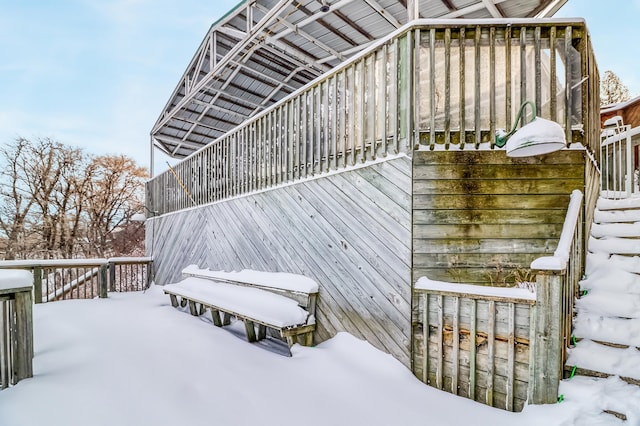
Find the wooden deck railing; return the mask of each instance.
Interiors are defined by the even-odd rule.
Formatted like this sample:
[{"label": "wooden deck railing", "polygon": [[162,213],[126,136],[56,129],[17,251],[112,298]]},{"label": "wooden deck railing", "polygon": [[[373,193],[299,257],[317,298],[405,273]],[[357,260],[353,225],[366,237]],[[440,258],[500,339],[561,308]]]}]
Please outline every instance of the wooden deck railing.
[{"label": "wooden deck railing", "polygon": [[559,244],[554,256],[539,258],[532,262],[531,269],[536,274],[535,295],[522,289],[489,287],[446,283],[420,279],[414,289],[414,326],[413,371],[423,382],[458,395],[511,411],[520,411],[526,402],[540,404],[557,402],[559,382],[562,378],[566,352],[571,340],[573,306],[583,269],[583,195],[579,190],[572,193]]},{"label": "wooden deck railing", "polygon": [[535,101],[539,116],[559,122],[565,130],[568,141],[588,144],[595,158],[599,157],[596,123],[592,111],[598,109],[598,74],[585,23],[580,21],[527,19],[508,22],[491,20],[427,20],[413,21],[354,57],[180,162],[173,168],[151,179],[146,186],[147,209],[156,215],[213,202],[348,167],[391,154],[408,151],[422,143],[432,149],[463,148],[467,144],[478,150],[487,141],[491,150],[496,130],[510,128],[520,104],[526,100]]},{"label": "wooden deck railing", "polygon": [[440,389],[509,411],[521,411],[527,399],[529,376],[530,318],[536,295],[527,290],[496,288],[471,285],[428,282],[421,286],[419,281],[415,290],[414,322],[421,328],[414,336],[414,348],[413,352],[414,372],[423,382]]},{"label": "wooden deck railing", "polygon": [[99,297],[106,298],[108,292],[142,291],[148,287],[152,278],[152,259],[147,257],[135,258],[126,258],[94,259],[81,259],[0,261],[0,269],[24,269],[32,271],[34,279],[34,302],[38,303],[68,299],[82,299]]}]

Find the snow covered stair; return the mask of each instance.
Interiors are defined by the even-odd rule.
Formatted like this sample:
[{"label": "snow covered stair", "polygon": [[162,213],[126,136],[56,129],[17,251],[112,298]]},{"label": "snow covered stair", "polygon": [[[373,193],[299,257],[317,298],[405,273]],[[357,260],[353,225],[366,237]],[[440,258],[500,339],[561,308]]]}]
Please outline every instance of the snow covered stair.
[{"label": "snow covered stair", "polygon": [[312,345],[312,334],[315,329],[315,304],[319,286],[312,280],[303,276],[285,273],[274,273],[245,270],[238,272],[208,271],[192,265],[182,271],[184,279],[177,283],[164,286],[163,292],[170,296],[173,307],[189,305],[191,315],[198,316],[210,311],[214,325],[221,327],[229,324],[232,316],[244,322],[248,342],[254,342],[265,338],[267,328],[277,331],[281,338],[285,339],[290,347],[297,342],[299,336],[303,337],[303,344]]},{"label": "snow covered stair", "polygon": [[[619,384],[611,385],[612,380],[623,380],[629,384],[624,386],[640,385],[640,277],[640,209],[640,199],[610,200],[600,198],[597,205],[588,248],[585,278],[580,282],[581,296],[576,302],[576,315],[574,322],[575,345],[569,351],[566,367],[573,378],[564,382],[569,384],[564,392],[574,392],[577,385],[584,382],[590,386],[619,387],[624,385]],[[633,399],[622,404],[614,403],[615,398],[610,398],[605,401],[595,402],[602,412],[615,415],[632,423],[640,422],[640,387],[638,387]]]}]

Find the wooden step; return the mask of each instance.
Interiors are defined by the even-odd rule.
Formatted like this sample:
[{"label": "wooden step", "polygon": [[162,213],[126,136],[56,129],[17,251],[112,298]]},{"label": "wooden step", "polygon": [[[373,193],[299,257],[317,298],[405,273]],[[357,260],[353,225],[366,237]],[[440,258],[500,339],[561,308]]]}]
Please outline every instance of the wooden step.
[{"label": "wooden step", "polygon": [[599,198],[597,202],[597,209],[602,211],[607,210],[621,210],[640,209],[640,198],[633,197],[631,198],[615,200],[603,198]]},{"label": "wooden step", "polygon": [[612,415],[624,421],[628,420],[626,414],[621,413],[611,410],[603,410],[604,413]]},{"label": "wooden step", "polygon": [[640,319],[640,294],[635,294],[619,292],[612,292],[601,289],[593,289],[575,302],[578,314],[588,313],[615,318],[633,318]]},{"label": "wooden step", "polygon": [[634,346],[630,346],[629,344],[621,343],[617,343],[586,337],[572,337],[572,342],[573,340],[574,344],[581,341],[586,339],[592,341],[601,345],[617,348],[622,349],[626,349],[630,347],[634,347],[635,349],[640,351],[640,347]]},{"label": "wooden step", "polygon": [[[572,366],[566,366],[565,371],[565,379],[561,382],[560,387],[564,400],[571,401],[589,401],[582,414],[575,418],[575,424],[609,424],[614,420],[609,417],[614,416],[620,419],[637,419],[640,414],[640,386],[628,382],[617,376],[611,376],[597,372],[578,368],[574,372]],[[573,377],[569,377],[573,371]]]},{"label": "wooden step", "polygon": [[593,253],[619,254],[632,255],[640,255],[640,239],[631,239],[615,237],[606,237],[598,239],[590,236],[588,244],[588,250]]},{"label": "wooden step", "polygon": [[609,260],[609,262],[612,267],[636,274],[640,274],[640,256],[618,255],[612,255]]},{"label": "wooden step", "polygon": [[[567,379],[571,377],[572,371],[574,376],[583,376],[599,378],[606,378],[611,377],[616,375],[613,374],[609,374],[601,372],[578,367],[575,367],[575,371],[573,372],[574,366],[569,365],[565,365],[564,370],[564,378]],[[640,380],[628,377],[618,376],[621,379],[631,385],[640,386]]]},{"label": "wooden step", "polygon": [[628,210],[603,210],[596,209],[594,212],[594,223],[627,223],[640,222],[640,209]]},{"label": "wooden step", "polygon": [[611,223],[603,224],[593,223],[591,230],[591,236],[596,238],[611,237],[640,238],[640,222],[633,223]]},{"label": "wooden step", "polygon": [[570,366],[576,366],[581,369],[597,372],[606,376],[594,376],[597,377],[607,377],[613,375],[635,380],[636,384],[640,384],[640,351],[633,347],[624,349],[602,345],[587,339],[577,342],[577,345],[569,350],[566,364]]},{"label": "wooden step", "polygon": [[618,260],[608,260],[592,271],[588,271],[588,275],[580,282],[580,289],[590,291],[597,290],[608,291],[614,293],[635,294],[640,296],[640,275],[636,273],[625,270],[624,267],[617,266]]}]

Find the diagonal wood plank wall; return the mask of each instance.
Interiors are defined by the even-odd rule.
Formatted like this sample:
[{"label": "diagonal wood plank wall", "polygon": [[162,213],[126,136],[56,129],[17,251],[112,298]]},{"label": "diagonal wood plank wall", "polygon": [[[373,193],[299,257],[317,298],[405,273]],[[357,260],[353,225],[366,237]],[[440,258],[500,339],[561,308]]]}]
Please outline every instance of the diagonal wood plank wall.
[{"label": "diagonal wood plank wall", "polygon": [[314,278],[321,286],[317,309],[318,328],[314,343],[325,340],[343,330],[366,340],[378,348],[391,354],[406,365],[410,366],[411,295],[411,161],[406,155],[369,166],[151,219],[147,224],[147,252],[154,257],[156,283],[162,285],[180,280],[180,270],[191,263],[214,270],[232,270],[249,269],[298,273]]},{"label": "diagonal wood plank wall", "polygon": [[535,258],[553,253],[557,245],[572,190],[585,188],[585,165],[584,150],[570,150],[534,158],[509,159],[503,151],[428,152],[422,151],[414,153],[413,188],[413,282],[422,276],[443,281],[495,285],[499,286],[514,282],[515,275],[524,272]]}]

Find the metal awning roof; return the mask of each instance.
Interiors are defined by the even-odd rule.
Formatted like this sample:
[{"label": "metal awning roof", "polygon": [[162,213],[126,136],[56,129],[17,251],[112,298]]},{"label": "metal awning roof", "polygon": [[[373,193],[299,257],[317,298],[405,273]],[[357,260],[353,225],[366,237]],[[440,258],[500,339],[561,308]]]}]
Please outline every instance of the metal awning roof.
[{"label": "metal awning roof", "polygon": [[547,17],[552,15],[568,0],[244,0],[211,27],[151,131],[153,145],[174,158],[183,158],[213,141],[249,118],[270,107],[290,94],[415,18],[504,18]]}]

